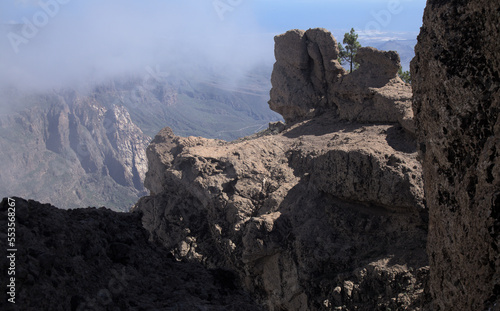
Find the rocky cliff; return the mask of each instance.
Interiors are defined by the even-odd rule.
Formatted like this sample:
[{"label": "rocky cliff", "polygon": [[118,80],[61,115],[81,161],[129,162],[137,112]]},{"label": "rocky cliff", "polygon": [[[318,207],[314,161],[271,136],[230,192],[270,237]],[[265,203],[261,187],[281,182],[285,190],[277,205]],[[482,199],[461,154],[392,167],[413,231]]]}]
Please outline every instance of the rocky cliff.
[{"label": "rocky cliff", "polygon": [[500,310],[500,155],[500,123],[499,119],[500,105],[500,2],[487,0],[471,1],[458,1],[428,0],[424,17],[424,24],[419,35],[415,58],[412,63],[412,71],[416,124],[423,167],[426,197],[430,215],[428,249],[430,264],[430,286],[435,310]]},{"label": "rocky cliff", "polygon": [[[499,310],[499,155],[499,114],[500,6],[493,0],[463,1],[429,0],[412,67],[415,121],[407,101],[409,88],[391,74],[398,61],[394,53],[364,49],[359,57],[365,68],[347,75],[335,62],[335,39],[324,30],[291,31],[276,38],[276,60],[270,106],[283,114],[288,124],[274,123],[264,132],[233,142],[175,135],[169,128],[161,130],[146,151],[149,163],[145,184],[152,194],[139,200],[133,213],[115,213],[105,209],[63,211],[31,201],[15,198],[19,243],[18,292],[25,310],[105,310],[152,309],[190,310],[300,310]],[[55,150],[71,135],[57,131],[38,142]],[[6,228],[8,199],[0,203],[0,226]],[[55,130],[68,122],[64,113],[53,113]],[[8,263],[2,255],[1,269],[7,271]],[[6,241],[6,233],[0,233],[0,240]],[[430,263],[427,267],[426,246]]]},{"label": "rocky cliff", "polygon": [[95,204],[106,205],[113,209],[127,210],[142,195],[146,194],[143,183],[147,166],[145,149],[150,140],[132,121],[126,108],[116,104],[106,106],[91,97],[82,96],[72,90],[66,92],[32,96],[37,105],[3,118],[0,126],[2,130],[0,136],[3,147],[0,156],[1,160],[0,191],[4,194],[14,194],[35,198],[41,201],[56,203],[67,208],[73,208]]},{"label": "rocky cliff", "polygon": [[363,49],[359,60],[362,65],[358,73],[346,74],[337,62],[335,39],[323,28],[305,31],[294,30],[276,38],[276,62],[273,74],[270,106],[284,115],[289,124],[273,124],[267,131],[231,143],[195,137],[181,138],[165,127],[154,139],[147,150],[149,166],[144,185],[151,191],[151,195],[140,199],[136,207],[143,215],[143,224],[151,235],[151,240],[163,244],[176,259],[201,263],[210,268],[221,268],[236,272],[244,288],[269,310],[366,310],[407,309],[418,310],[426,307],[428,302],[425,290],[428,270],[425,251],[427,228],[427,213],[423,203],[423,186],[414,137],[398,123],[405,116],[412,123],[408,93],[412,90],[397,78],[395,69],[399,66],[397,54],[368,48]]}]

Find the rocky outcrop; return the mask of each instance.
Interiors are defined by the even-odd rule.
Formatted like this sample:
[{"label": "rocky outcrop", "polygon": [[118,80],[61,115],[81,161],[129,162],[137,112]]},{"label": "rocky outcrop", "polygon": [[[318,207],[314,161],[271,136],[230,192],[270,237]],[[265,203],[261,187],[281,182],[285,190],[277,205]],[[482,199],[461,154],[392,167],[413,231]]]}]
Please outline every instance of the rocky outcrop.
[{"label": "rocky outcrop", "polygon": [[[426,285],[428,270],[425,250],[427,214],[423,201],[422,181],[414,137],[397,124],[398,118],[409,112],[407,87],[395,76],[399,65],[398,54],[367,48],[360,51],[361,68],[347,76],[337,61],[337,45],[332,35],[323,29],[312,29],[307,31],[293,30],[276,37],[276,60],[270,106],[284,115],[289,124],[273,123],[267,131],[229,143],[224,141],[174,135],[171,129],[165,127],[154,139],[147,150],[149,166],[145,184],[152,194],[140,199],[134,209],[143,212],[143,223],[152,240],[165,246],[176,259],[202,263],[207,267],[228,269],[238,274],[244,288],[270,310],[348,310],[425,309],[428,304]],[[402,100],[401,109],[397,110],[397,100]]]},{"label": "rocky outcrop", "polygon": [[309,29],[308,31],[298,30],[291,30],[284,34],[275,37],[275,56],[276,60],[271,78],[272,88],[270,92],[271,97],[269,104],[271,109],[281,114],[287,122],[291,122],[308,118],[318,114],[318,110],[334,109],[335,105],[329,95],[333,83],[337,82],[341,76],[345,75],[345,71],[337,60],[339,54],[337,43],[333,35],[324,29]]},{"label": "rocky outcrop", "polygon": [[392,123],[398,123],[409,132],[414,133],[413,123],[413,114],[411,106],[412,91],[410,86],[404,83],[397,74],[400,66],[400,62],[399,55],[393,51],[378,51],[377,49],[369,47],[364,47],[359,49],[355,59],[360,64],[359,68],[343,78],[334,88],[333,96],[337,105],[338,111],[340,118],[350,120],[356,120],[360,122],[371,123],[377,122]]},{"label": "rocky outcrop", "polygon": [[162,244],[178,259],[204,263],[206,267],[228,269],[238,274],[245,288],[270,310],[366,310],[407,308],[416,310],[426,305],[425,282],[427,273],[425,249],[426,223],[420,169],[412,139],[399,126],[350,123],[341,120],[333,114],[325,114],[318,118],[298,123],[278,133],[271,130],[269,135],[258,135],[230,143],[194,137],[183,138],[175,135],[167,127],[158,134],[147,149],[149,168],[145,183],[152,195],[141,199],[135,208],[143,213],[143,224],[151,234],[151,239]]},{"label": "rocky outcrop", "polygon": [[[2,310],[53,310],[57,311],[80,310],[242,310],[253,311],[262,308],[238,287],[237,276],[229,271],[218,269],[207,270],[199,264],[178,262],[159,246],[148,242],[148,235],[141,223],[141,215],[137,213],[117,213],[104,208],[62,210],[49,205],[17,198],[5,199],[0,203],[0,227],[8,228],[7,213],[10,206],[15,206],[16,229],[15,276],[15,290],[15,304],[6,301],[6,294],[3,293]],[[0,268],[7,274],[11,262],[3,250]],[[7,240],[7,230],[0,234],[3,241]]]},{"label": "rocky outcrop", "polygon": [[499,119],[500,103],[500,27],[500,5],[498,1],[481,0],[477,1],[446,1],[428,0],[424,16],[424,21],[416,48],[416,55],[411,68],[414,93],[414,111],[423,166],[426,196],[430,215],[428,249],[430,264],[430,286],[435,310],[500,310],[500,155],[500,123]]},{"label": "rocky outcrop", "polygon": [[348,74],[337,61],[338,55],[338,49],[336,40],[327,30],[318,28],[305,31],[299,30],[292,30],[275,38],[276,46],[275,50],[276,60],[272,76],[271,98],[269,104],[271,109],[281,114],[288,123],[303,120],[330,110],[342,119],[367,123],[386,122],[399,123],[409,132],[414,132],[413,117],[411,106],[412,88],[403,82],[397,75],[400,64],[398,53],[392,51],[388,52],[380,51],[374,48],[366,47],[359,49],[355,60],[360,64],[360,68]]}]

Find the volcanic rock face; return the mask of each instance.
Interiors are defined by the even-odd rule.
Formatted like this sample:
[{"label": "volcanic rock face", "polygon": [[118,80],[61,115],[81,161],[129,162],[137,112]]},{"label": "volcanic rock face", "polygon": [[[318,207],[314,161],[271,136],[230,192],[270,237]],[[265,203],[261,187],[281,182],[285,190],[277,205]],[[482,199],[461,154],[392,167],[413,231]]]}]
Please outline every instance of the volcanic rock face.
[{"label": "volcanic rock face", "polygon": [[397,74],[400,64],[399,55],[395,52],[386,52],[367,47],[359,49],[356,60],[361,66],[349,75],[337,61],[338,55],[337,41],[326,29],[309,29],[308,31],[292,30],[275,38],[276,46],[275,50],[276,60],[271,81],[273,86],[269,103],[271,109],[283,115],[284,119],[288,122],[300,121],[328,111],[335,112],[340,119],[369,123],[382,122],[400,123],[408,132],[413,132],[413,116],[411,108],[411,100],[412,94],[410,86],[401,81]]},{"label": "volcanic rock face", "polygon": [[413,140],[397,125],[372,125],[343,122],[330,113],[320,117],[296,124],[276,135],[259,135],[231,143],[194,137],[177,137],[167,127],[158,134],[147,149],[149,168],[145,183],[153,195],[142,198],[135,207],[143,213],[143,224],[151,233],[151,239],[160,242],[177,258],[202,263],[208,267],[217,267],[236,271],[246,288],[270,310],[328,310],[338,307],[342,310],[373,310],[379,308],[419,308],[426,304],[424,288],[427,273],[425,252],[426,226],[420,168]]},{"label": "volcanic rock face", "polygon": [[[58,311],[100,310],[261,310],[237,285],[234,273],[220,269],[208,270],[199,264],[176,262],[162,247],[148,242],[148,234],[141,224],[141,215],[137,213],[117,213],[104,208],[61,210],[49,205],[17,198],[3,200],[0,204],[0,226],[6,229],[9,204],[15,204],[16,222],[16,264],[15,269],[16,295],[15,304],[2,301],[2,310],[51,310]],[[7,273],[10,262],[2,250],[1,269]],[[7,241],[6,230],[1,233],[2,240]]]},{"label": "volcanic rock face", "polygon": [[424,173],[425,189],[430,215],[428,252],[431,266],[430,285],[435,310],[500,310],[500,302],[500,123],[499,119],[500,105],[500,2],[487,0],[471,1],[458,1],[428,0],[424,17],[424,24],[418,39],[415,58],[412,63],[412,76],[414,92],[414,107]]},{"label": "volcanic rock face", "polygon": [[410,86],[401,81],[397,73],[400,66],[400,62],[399,55],[393,51],[379,51],[374,48],[368,47],[364,47],[359,49],[355,59],[360,65],[358,69],[342,78],[340,82],[334,86],[334,91],[332,96],[337,104],[339,116],[343,119],[352,120],[369,123],[380,122],[398,123],[411,133],[414,133],[413,122],[413,113],[411,107],[412,90]]}]

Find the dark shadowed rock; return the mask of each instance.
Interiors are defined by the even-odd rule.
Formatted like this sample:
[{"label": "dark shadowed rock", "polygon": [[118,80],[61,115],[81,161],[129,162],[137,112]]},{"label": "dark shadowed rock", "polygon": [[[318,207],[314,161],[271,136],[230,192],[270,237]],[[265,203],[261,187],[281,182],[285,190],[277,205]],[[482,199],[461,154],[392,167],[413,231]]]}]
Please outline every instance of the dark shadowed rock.
[{"label": "dark shadowed rock", "polygon": [[491,0],[459,1],[428,0],[424,16],[424,21],[416,48],[416,56],[411,65],[414,94],[414,107],[420,149],[423,165],[426,196],[430,214],[428,252],[431,266],[430,275],[430,286],[435,310],[500,310],[500,123],[499,119],[500,107],[500,2]]},{"label": "dark shadowed rock", "polygon": [[[15,198],[16,214],[22,215],[16,225],[16,305],[1,301],[2,310],[52,310],[56,311],[97,310],[263,310],[239,287],[238,276],[220,269],[209,270],[196,263],[177,262],[163,247],[148,242],[148,234],[142,226],[140,213],[118,213],[102,208],[61,210],[47,204]],[[0,227],[7,228],[8,199],[4,199],[0,205]],[[0,263],[3,272],[7,272],[9,264],[3,251]],[[3,241],[8,238],[2,233]]]}]

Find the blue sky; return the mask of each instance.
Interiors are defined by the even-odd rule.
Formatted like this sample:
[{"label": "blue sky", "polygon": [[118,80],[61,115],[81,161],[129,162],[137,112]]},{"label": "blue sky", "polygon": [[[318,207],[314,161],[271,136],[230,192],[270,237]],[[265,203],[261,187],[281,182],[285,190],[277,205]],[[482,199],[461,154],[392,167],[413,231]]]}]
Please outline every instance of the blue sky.
[{"label": "blue sky", "polygon": [[[279,33],[295,28],[305,29],[316,27],[323,27],[333,31],[349,29],[353,27],[361,33],[372,25],[378,24],[382,32],[402,32],[417,33],[421,24],[426,0],[284,0],[183,0],[187,4],[180,7],[203,8],[207,15],[217,15],[217,7],[226,11],[222,13],[226,20],[243,19],[254,19],[260,30]],[[23,17],[33,15],[40,7],[40,2],[44,3],[57,2],[65,10],[65,14],[76,14],[87,6],[99,10],[100,5],[103,9],[115,1],[106,0],[96,1],[88,0],[2,0],[0,4],[0,20],[5,23],[11,21],[20,21]],[[151,10],[175,10],[179,1],[165,0],[121,0],[120,5],[135,9],[137,14],[146,13]],[[190,10],[181,10],[180,14],[185,14],[185,18],[190,19]]]},{"label": "blue sky", "polygon": [[288,0],[255,0],[256,16],[260,25],[275,32],[283,32],[291,28],[306,29],[316,27],[322,27],[328,29],[338,36],[353,28],[360,34],[372,35],[375,30],[385,33],[398,33],[404,36],[416,36],[422,23],[423,10],[425,6],[425,0],[354,0],[347,1],[331,0],[314,0],[310,1]]},{"label": "blue sky", "polygon": [[344,34],[353,26],[360,36],[360,41],[377,41],[395,39],[415,39],[421,25],[425,0],[204,0],[0,0],[0,24],[27,23],[31,28],[14,34],[6,25],[0,27],[0,82],[17,80],[36,85],[75,81],[83,77],[94,78],[105,78],[126,72],[136,72],[165,63],[172,69],[199,64],[210,64],[228,73],[242,72],[258,62],[273,60],[273,37],[290,29],[328,28],[340,42]]}]

